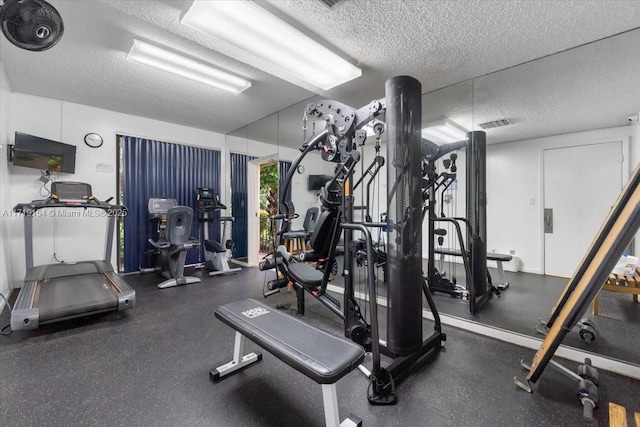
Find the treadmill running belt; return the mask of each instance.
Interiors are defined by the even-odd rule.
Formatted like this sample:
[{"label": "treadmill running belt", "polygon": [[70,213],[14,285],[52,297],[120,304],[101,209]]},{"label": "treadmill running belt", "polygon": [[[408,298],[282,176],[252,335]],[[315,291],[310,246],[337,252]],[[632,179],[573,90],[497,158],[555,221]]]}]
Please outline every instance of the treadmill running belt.
[{"label": "treadmill running belt", "polygon": [[39,283],[39,291],[35,305],[39,310],[39,318],[40,324],[51,320],[71,317],[103,311],[116,309],[118,305],[118,299],[117,294],[104,274],[95,273],[93,274],[85,274],[47,279]]}]

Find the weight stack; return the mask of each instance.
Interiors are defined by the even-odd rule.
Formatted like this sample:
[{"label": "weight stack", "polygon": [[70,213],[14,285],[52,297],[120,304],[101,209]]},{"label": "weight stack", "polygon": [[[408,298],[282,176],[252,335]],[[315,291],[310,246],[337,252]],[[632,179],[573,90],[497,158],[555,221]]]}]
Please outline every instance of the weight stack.
[{"label": "weight stack", "polygon": [[471,257],[471,266],[475,294],[477,298],[488,292],[487,280],[486,255],[486,133],[482,131],[474,131],[466,133],[468,140],[466,150],[467,155],[466,168],[466,216],[471,226],[467,231],[467,240]]},{"label": "weight stack", "polygon": [[389,192],[387,196],[388,230],[387,267],[388,291],[387,346],[390,351],[399,355],[407,355],[419,350],[422,344],[422,257],[421,140],[421,83],[415,79],[407,76],[399,76],[390,79],[385,83],[387,136],[387,187]]}]

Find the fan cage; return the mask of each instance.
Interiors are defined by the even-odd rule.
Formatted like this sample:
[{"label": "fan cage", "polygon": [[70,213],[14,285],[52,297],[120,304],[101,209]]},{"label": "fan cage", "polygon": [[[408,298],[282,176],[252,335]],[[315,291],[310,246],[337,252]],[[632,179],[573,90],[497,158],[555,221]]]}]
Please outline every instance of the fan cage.
[{"label": "fan cage", "polygon": [[[23,49],[33,51],[41,51],[46,50],[54,46],[60,39],[64,31],[64,27],[61,17],[56,9],[48,3],[42,0],[25,0],[21,2],[17,0],[7,0],[0,10],[0,17],[2,32],[9,41],[16,46]],[[42,38],[38,38],[35,33],[39,24],[41,29],[43,26],[47,28],[48,35]],[[26,9],[32,9],[26,22],[23,17]]]}]

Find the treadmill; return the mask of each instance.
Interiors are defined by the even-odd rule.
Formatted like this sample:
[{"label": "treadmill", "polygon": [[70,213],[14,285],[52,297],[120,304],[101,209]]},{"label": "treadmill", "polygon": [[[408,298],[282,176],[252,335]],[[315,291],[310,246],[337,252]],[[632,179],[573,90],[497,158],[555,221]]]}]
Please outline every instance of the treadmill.
[{"label": "treadmill", "polygon": [[[51,195],[47,199],[18,204],[13,211],[24,214],[26,273],[24,282],[11,313],[11,329],[16,330],[34,329],[41,325],[108,311],[119,311],[133,308],[135,304],[135,292],[114,270],[110,262],[115,228],[115,217],[126,214],[126,207],[96,199],[92,194],[91,186],[84,182],[52,182]],[[108,218],[104,260],[71,262],[37,266],[33,266],[33,219],[39,209],[62,208],[101,209]]]}]

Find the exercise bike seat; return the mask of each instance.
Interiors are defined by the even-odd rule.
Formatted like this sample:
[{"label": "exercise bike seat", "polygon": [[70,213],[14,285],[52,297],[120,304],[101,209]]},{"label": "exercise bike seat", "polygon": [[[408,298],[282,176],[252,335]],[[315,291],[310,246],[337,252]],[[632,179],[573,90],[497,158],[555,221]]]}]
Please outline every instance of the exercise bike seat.
[{"label": "exercise bike seat", "polygon": [[160,239],[156,241],[152,239],[148,239],[149,243],[158,249],[165,250],[177,249],[178,250],[184,250],[199,246],[200,242],[190,236],[193,215],[193,211],[190,207],[184,206],[174,206],[169,209],[166,214],[166,237]]},{"label": "exercise bike seat", "polygon": [[226,252],[226,249],[219,243],[215,241],[209,240],[205,240],[205,248],[207,252],[221,253]]},{"label": "exercise bike seat", "polygon": [[154,248],[159,249],[166,249],[170,247],[172,243],[167,240],[163,240],[163,239],[156,241],[150,238],[149,237],[148,241]]}]

